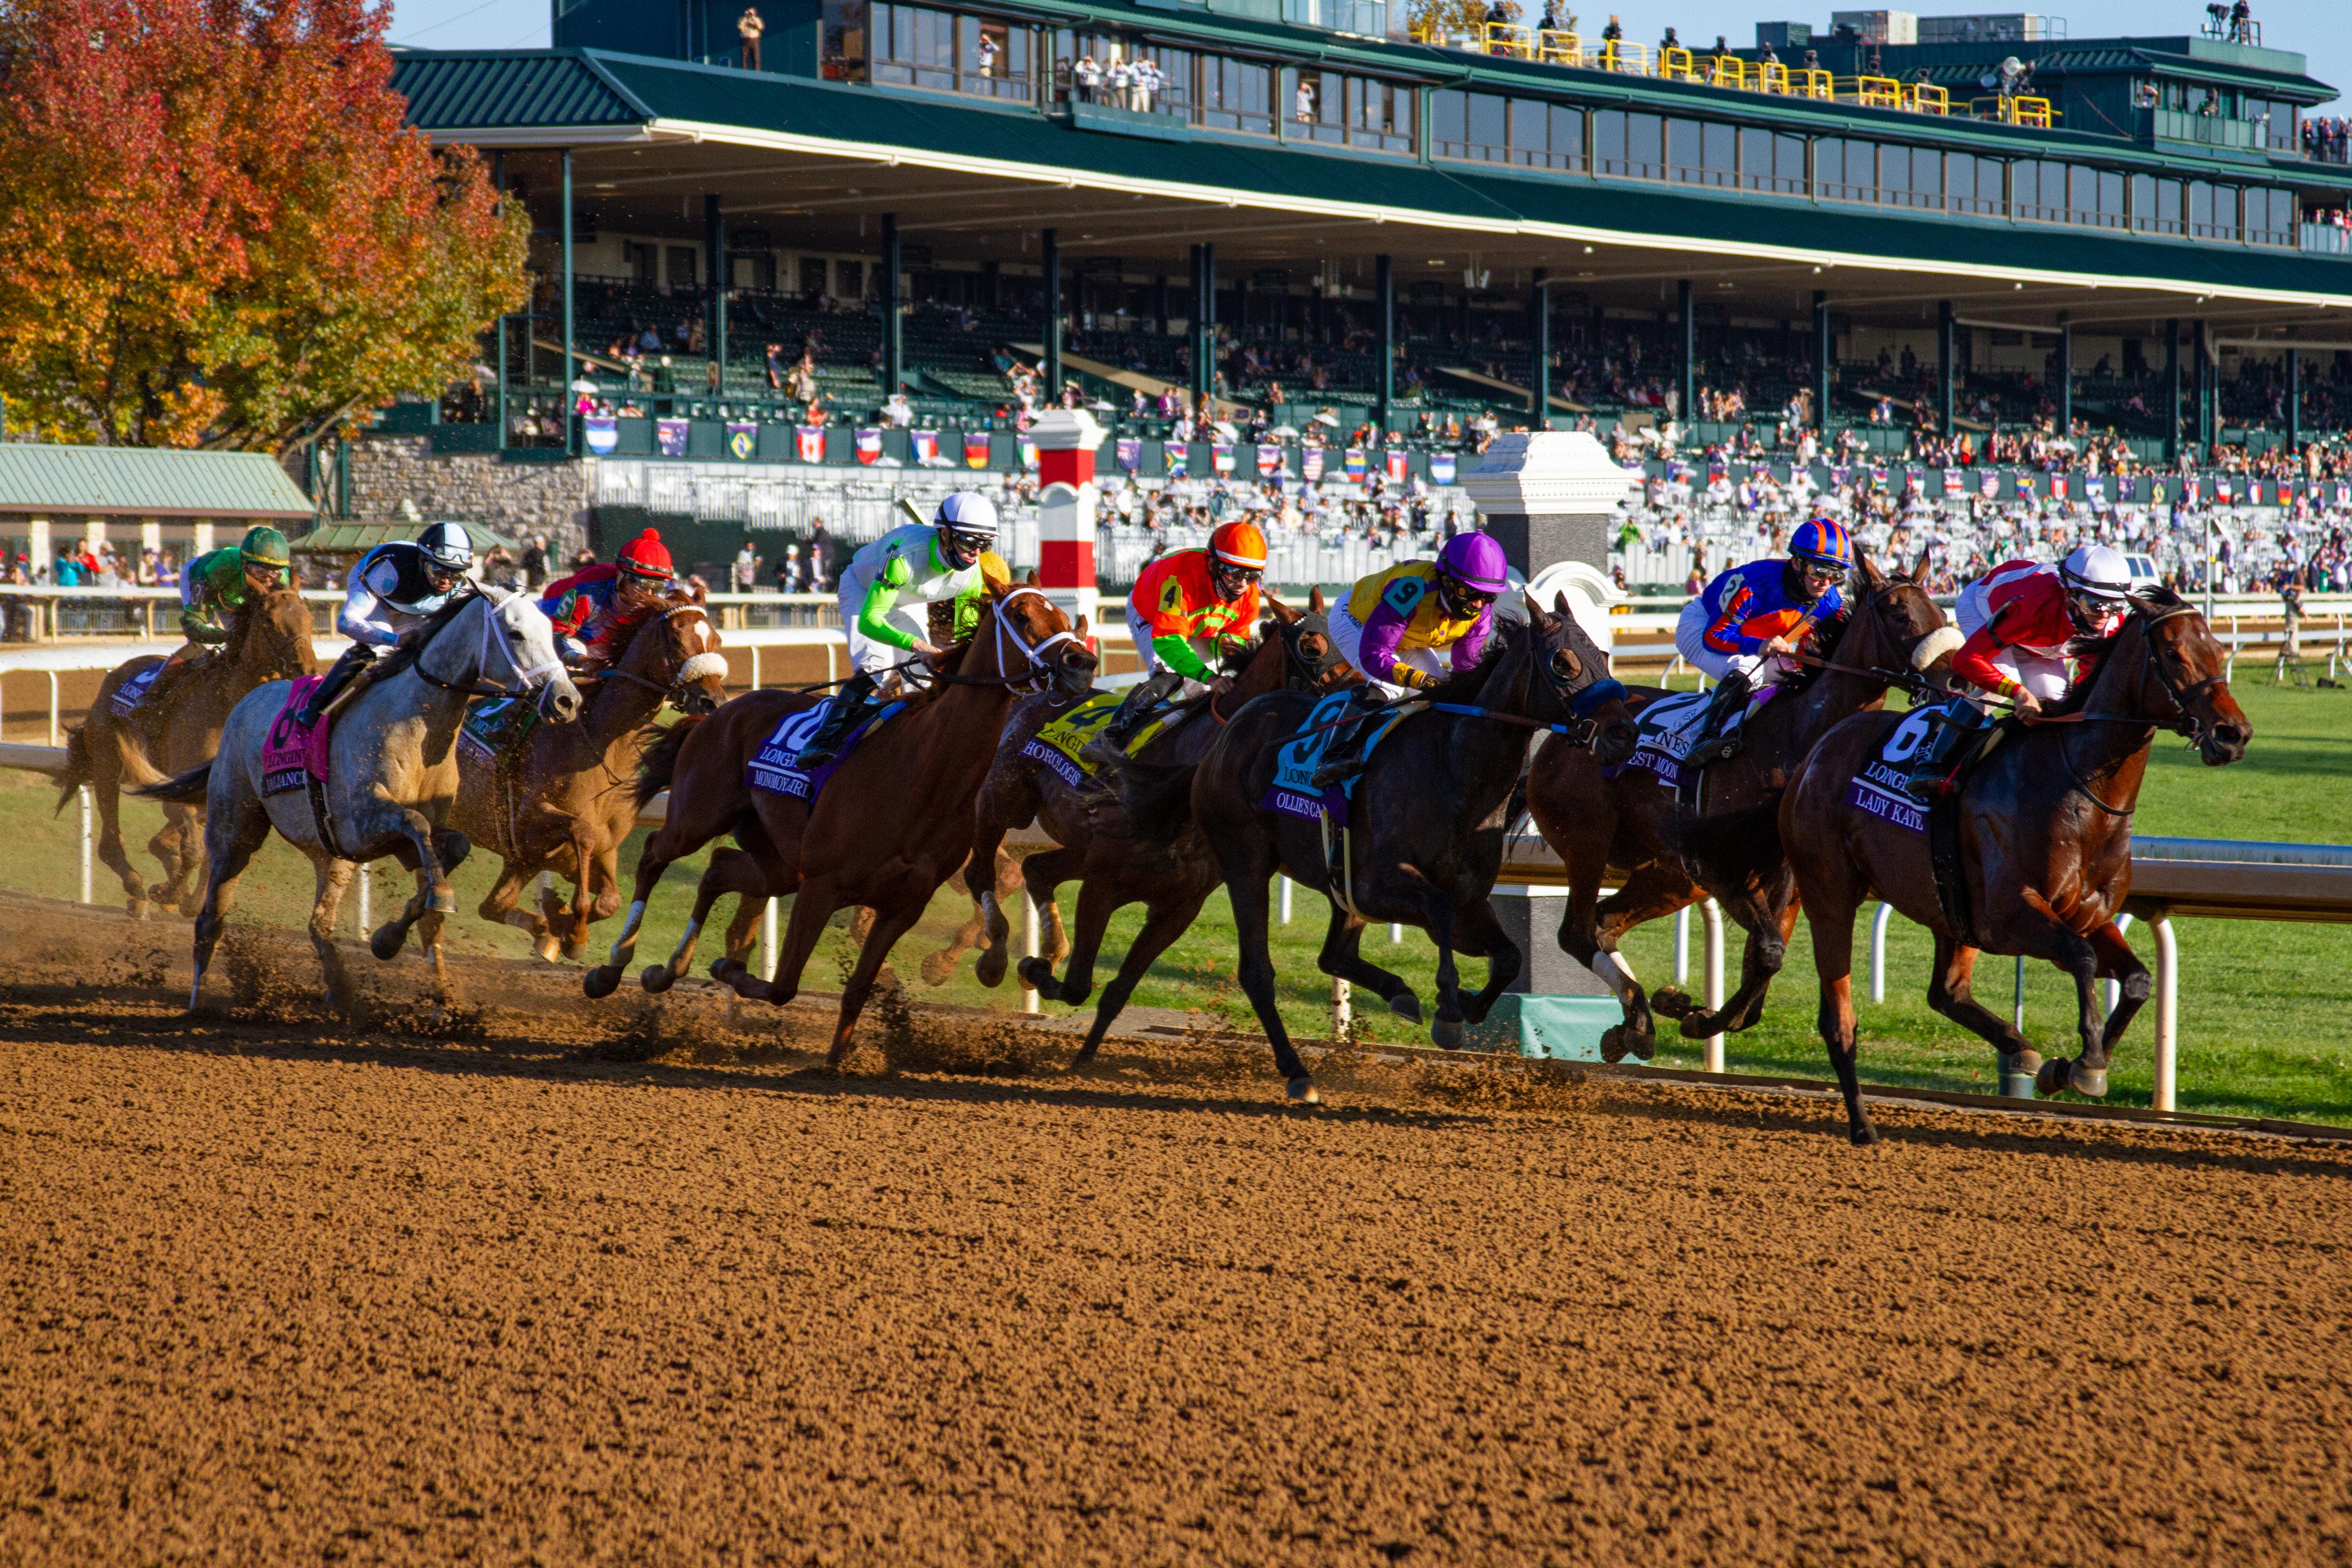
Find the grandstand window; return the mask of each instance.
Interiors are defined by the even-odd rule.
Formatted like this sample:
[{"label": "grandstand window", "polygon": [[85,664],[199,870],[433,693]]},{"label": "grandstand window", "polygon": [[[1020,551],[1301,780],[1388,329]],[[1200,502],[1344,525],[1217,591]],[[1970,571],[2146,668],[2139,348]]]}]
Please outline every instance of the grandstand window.
[{"label": "grandstand window", "polygon": [[2177,180],[2161,180],[2150,175],[2136,174],[2131,179],[2131,228],[2139,233],[2179,236],[2185,234],[2182,183]]},{"label": "grandstand window", "polygon": [[1193,120],[1195,57],[1191,51],[1156,46],[1141,46],[1132,51],[1132,57],[1139,61],[1149,59],[1157,69],[1151,86],[1135,90],[1132,106],[1139,110],[1163,114],[1189,120]]},{"label": "grandstand window", "polygon": [[872,81],[1026,102],[1034,99],[1034,31],[996,19],[908,5],[877,4],[869,8],[867,76]]},{"label": "grandstand window", "polygon": [[2013,183],[2013,214],[2020,219],[2063,224],[2067,218],[2066,165],[2059,162],[2021,159],[2011,165]]},{"label": "grandstand window", "polygon": [[1877,144],[1872,142],[1824,137],[1814,143],[1816,193],[1823,200],[1868,203],[1879,200],[1876,167]]},{"label": "grandstand window", "polygon": [[2239,192],[2236,187],[2193,181],[2189,186],[2189,216],[2191,237],[2233,241],[2240,239]]},{"label": "grandstand window", "polygon": [[1758,128],[1745,128],[1738,132],[1739,187],[1753,191],[1802,194],[1806,188],[1806,145],[1803,137],[1786,135]]},{"label": "grandstand window", "polygon": [[1892,204],[1939,210],[1944,205],[1942,154],[1935,150],[1890,144],[1881,147],[1879,178],[1883,200]]},{"label": "grandstand window", "polygon": [[1657,115],[1605,109],[1593,114],[1595,166],[1600,174],[1654,180],[1663,174],[1664,118]]},{"label": "grandstand window", "polygon": [[1954,152],[1945,155],[1946,204],[1948,211],[2001,215],[2005,209],[2002,186],[2004,170],[2000,161]]},{"label": "grandstand window", "polygon": [[1349,77],[1345,85],[1348,135],[1350,145],[1382,152],[1411,153],[1417,150],[1417,88],[1373,78]]},{"label": "grandstand window", "polygon": [[821,298],[826,292],[829,263],[824,257],[803,256],[799,262],[800,295],[812,302]]},{"label": "grandstand window", "polygon": [[1439,89],[1432,94],[1430,114],[1433,155],[1449,159],[1502,162],[1508,160],[1508,100],[1498,95],[1463,92],[1455,89]]},{"label": "grandstand window", "polygon": [[1514,99],[1509,105],[1510,161],[1523,166],[1580,172],[1584,168],[1584,113],[1581,110],[1528,99]]},{"label": "grandstand window", "polygon": [[1199,123],[1213,129],[1266,134],[1273,133],[1273,68],[1262,64],[1220,56],[1205,55],[1201,57]]},{"label": "grandstand window", "polygon": [[2287,189],[2253,189],[2245,191],[2245,226],[2248,244],[2290,247],[2298,246],[2297,214],[2294,193]]},{"label": "grandstand window", "polygon": [[1684,119],[1671,119],[1666,123],[1667,177],[1674,182],[1727,187],[1735,183],[1737,143],[1735,129],[1729,125]]},{"label": "grandstand window", "polygon": [[2125,225],[2125,176],[2121,172],[2074,166],[2071,172],[2069,209],[2072,222],[2090,226],[2122,229]]}]

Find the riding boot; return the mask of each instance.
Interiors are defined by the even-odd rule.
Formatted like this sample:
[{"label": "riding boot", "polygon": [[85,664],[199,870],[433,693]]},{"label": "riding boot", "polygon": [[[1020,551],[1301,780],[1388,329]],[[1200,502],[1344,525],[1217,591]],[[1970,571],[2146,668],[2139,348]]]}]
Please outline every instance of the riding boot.
[{"label": "riding boot", "polygon": [[1323,759],[1309,780],[1316,789],[1328,789],[1352,778],[1364,767],[1364,744],[1374,729],[1373,714],[1386,703],[1368,686],[1358,688],[1349,709],[1323,753]]},{"label": "riding boot", "polygon": [[1685,767],[1702,768],[1734,757],[1744,744],[1738,721],[1743,713],[1751,692],[1749,678],[1743,673],[1729,674],[1718,684],[1698,735],[1693,740],[1683,759]]},{"label": "riding boot", "polygon": [[372,664],[374,655],[373,649],[364,643],[353,643],[339,657],[325,676],[312,691],[297,717],[297,722],[306,728],[314,726],[345,687],[360,672]]},{"label": "riding boot", "polygon": [[872,674],[862,672],[847,680],[838,691],[816,732],[796,756],[794,766],[804,771],[836,761],[854,730],[878,704],[877,685]]},{"label": "riding boot", "polygon": [[1926,802],[1946,792],[1951,776],[1966,750],[1981,732],[1985,719],[1980,710],[1963,699],[1944,704],[1933,730],[1912,758],[1906,779],[1906,789],[1916,799]]},{"label": "riding boot", "polygon": [[1130,689],[1118,708],[1093,739],[1081,748],[1080,756],[1098,767],[1115,764],[1123,755],[1127,744],[1157,709],[1181,692],[1184,677],[1173,670],[1161,668]]}]

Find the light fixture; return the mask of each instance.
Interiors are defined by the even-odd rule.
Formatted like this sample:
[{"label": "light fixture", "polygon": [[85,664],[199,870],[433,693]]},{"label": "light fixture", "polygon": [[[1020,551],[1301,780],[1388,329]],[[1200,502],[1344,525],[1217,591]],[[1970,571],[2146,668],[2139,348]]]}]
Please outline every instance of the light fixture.
[{"label": "light fixture", "polygon": [[1594,247],[1591,245],[1587,245],[1583,246],[1583,253],[1588,255],[1594,254]]}]

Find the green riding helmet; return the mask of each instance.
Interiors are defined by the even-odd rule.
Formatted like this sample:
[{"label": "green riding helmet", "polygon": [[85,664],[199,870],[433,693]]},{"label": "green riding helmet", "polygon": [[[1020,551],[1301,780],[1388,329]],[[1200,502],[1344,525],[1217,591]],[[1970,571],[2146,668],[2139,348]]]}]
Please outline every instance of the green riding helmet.
[{"label": "green riding helmet", "polygon": [[251,528],[244,537],[239,548],[240,558],[247,567],[282,570],[290,566],[290,547],[285,535],[276,528],[264,525]]}]

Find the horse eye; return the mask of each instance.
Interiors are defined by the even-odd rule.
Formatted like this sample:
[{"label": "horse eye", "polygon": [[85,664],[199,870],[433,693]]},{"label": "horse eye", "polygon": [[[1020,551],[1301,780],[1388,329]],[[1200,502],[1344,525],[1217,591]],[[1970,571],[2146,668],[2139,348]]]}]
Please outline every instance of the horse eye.
[{"label": "horse eye", "polygon": [[1572,650],[1563,648],[1553,652],[1550,662],[1554,676],[1563,680],[1573,680],[1581,674],[1581,663]]}]

